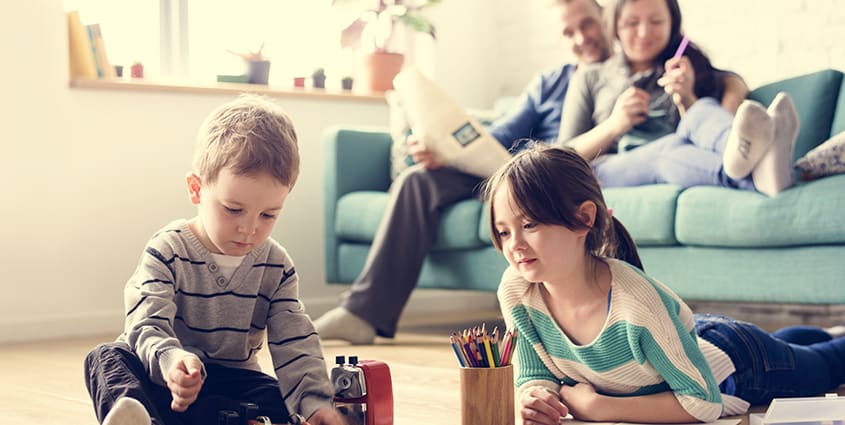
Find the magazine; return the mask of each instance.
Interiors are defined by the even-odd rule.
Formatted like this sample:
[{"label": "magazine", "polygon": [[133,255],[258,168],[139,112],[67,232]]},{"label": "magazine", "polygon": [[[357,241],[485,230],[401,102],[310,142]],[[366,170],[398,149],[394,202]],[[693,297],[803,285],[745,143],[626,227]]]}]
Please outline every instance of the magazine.
[{"label": "magazine", "polygon": [[443,90],[414,67],[409,67],[400,72],[394,79],[394,88],[405,108],[405,113],[413,133],[423,145],[433,152],[442,164],[486,179],[510,158],[508,151],[474,118],[462,107],[457,104]]}]

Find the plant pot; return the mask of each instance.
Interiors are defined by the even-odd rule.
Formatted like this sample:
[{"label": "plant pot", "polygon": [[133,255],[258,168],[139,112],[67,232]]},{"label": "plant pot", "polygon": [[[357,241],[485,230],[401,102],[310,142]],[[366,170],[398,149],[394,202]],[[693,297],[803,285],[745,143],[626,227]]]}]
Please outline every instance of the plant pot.
[{"label": "plant pot", "polygon": [[305,87],[305,82],[306,78],[304,77],[294,77],[293,79],[293,83],[294,87],[303,88]]},{"label": "plant pot", "polygon": [[268,84],[270,65],[272,64],[267,60],[261,60],[257,61],[248,61],[248,82],[251,84]]},{"label": "plant pot", "polygon": [[341,86],[343,90],[352,90],[354,81],[353,79],[342,79],[341,82]]},{"label": "plant pot", "polygon": [[364,54],[359,57],[358,69],[360,74],[357,78],[364,88],[372,92],[382,92],[393,89],[393,79],[402,68],[404,61],[404,55],[395,53],[375,52],[368,54]]},{"label": "plant pot", "polygon": [[325,88],[325,83],[326,77],[324,76],[316,76],[312,77],[312,86],[315,88]]}]

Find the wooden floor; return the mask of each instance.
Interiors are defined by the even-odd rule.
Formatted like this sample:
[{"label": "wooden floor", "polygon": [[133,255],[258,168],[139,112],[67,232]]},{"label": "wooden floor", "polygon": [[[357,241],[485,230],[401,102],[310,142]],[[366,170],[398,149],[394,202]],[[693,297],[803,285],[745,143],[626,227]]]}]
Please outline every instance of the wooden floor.
[{"label": "wooden floor", "polygon": [[[405,320],[396,339],[378,339],[373,346],[353,346],[337,341],[324,341],[324,355],[330,367],[336,355],[358,355],[360,359],[376,359],[384,361],[390,366],[393,383],[395,410],[395,423],[399,425],[460,425],[459,379],[457,361],[448,343],[448,334],[484,322],[489,325],[504,325],[494,314],[482,314],[459,321],[430,318],[423,324]],[[96,344],[113,340],[115,335],[45,342],[0,345],[0,412],[0,424],[75,425],[96,425],[97,423],[83,380],[83,360],[87,352]],[[263,349],[260,359],[263,370],[272,370],[268,354]],[[752,411],[765,411],[758,407]],[[743,417],[743,425],[747,424],[747,419]]]},{"label": "wooden floor", "polygon": [[[384,361],[390,366],[394,389],[395,423],[401,425],[456,425],[460,424],[459,381],[457,362],[449,345],[448,336],[451,332],[482,323],[503,325],[495,316],[488,314],[477,321],[453,322],[420,325],[413,322],[403,324],[396,339],[378,339],[375,345],[353,346],[337,341],[324,341],[324,355],[330,367],[336,355],[358,355],[360,359],[376,359]],[[97,421],[83,379],[83,360],[88,351],[98,343],[112,341],[115,335],[45,342],[0,345],[0,412],[0,424],[67,425],[96,425]],[[272,370],[267,350],[262,350],[260,360],[263,370]]]}]

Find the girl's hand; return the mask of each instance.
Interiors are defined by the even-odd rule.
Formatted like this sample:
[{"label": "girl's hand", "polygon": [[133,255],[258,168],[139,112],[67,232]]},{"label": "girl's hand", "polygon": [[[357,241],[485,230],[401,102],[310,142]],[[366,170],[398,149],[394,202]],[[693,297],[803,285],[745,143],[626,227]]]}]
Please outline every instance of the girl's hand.
[{"label": "girl's hand", "polygon": [[184,356],[176,363],[171,367],[166,376],[167,386],[171,393],[172,398],[171,409],[177,412],[184,412],[196,399],[202,387],[203,383],[202,374],[202,363],[196,356],[188,354]]},{"label": "girl's hand", "polygon": [[569,412],[566,406],[561,401],[557,394],[551,391],[541,387],[537,387],[523,393],[520,402],[520,414],[524,425],[558,425],[561,418],[565,417]]},{"label": "girl's hand", "polygon": [[576,419],[586,421],[595,421],[599,420],[596,415],[601,411],[595,406],[600,397],[591,384],[587,383],[578,383],[573,386],[563,385],[559,392],[560,397],[562,401],[567,407],[570,413]]},{"label": "girl's hand", "polygon": [[629,87],[620,95],[615,104],[608,120],[612,127],[613,133],[618,137],[628,132],[636,125],[642,123],[647,117],[648,110],[649,96],[647,92],[641,89],[634,87]]},{"label": "girl's hand", "polygon": [[679,58],[671,58],[665,62],[665,73],[658,81],[658,85],[662,86],[667,93],[672,96],[673,101],[680,110],[684,111],[690,107],[698,100],[694,93],[695,77],[695,73],[691,63],[687,57],[683,56]]},{"label": "girl's hand", "polygon": [[434,153],[427,148],[417,137],[412,134],[405,140],[409,147],[409,151],[415,163],[422,164],[427,169],[433,169],[440,168],[442,165],[437,159]]}]

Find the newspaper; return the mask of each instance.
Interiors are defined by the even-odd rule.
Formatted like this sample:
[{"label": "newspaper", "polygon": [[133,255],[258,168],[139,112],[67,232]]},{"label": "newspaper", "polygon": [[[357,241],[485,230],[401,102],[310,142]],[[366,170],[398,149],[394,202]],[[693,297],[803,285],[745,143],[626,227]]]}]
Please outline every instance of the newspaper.
[{"label": "newspaper", "polygon": [[462,107],[453,101],[443,90],[414,67],[407,67],[394,78],[394,88],[405,108],[405,113],[413,133],[423,145],[433,152],[441,163],[467,173],[486,178],[493,174],[499,167],[509,160],[510,154],[485,128]]}]

